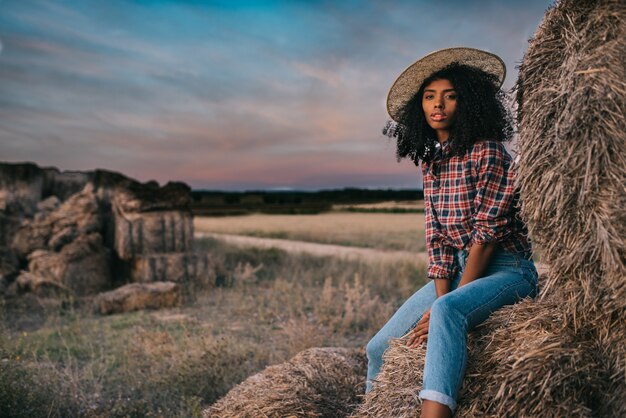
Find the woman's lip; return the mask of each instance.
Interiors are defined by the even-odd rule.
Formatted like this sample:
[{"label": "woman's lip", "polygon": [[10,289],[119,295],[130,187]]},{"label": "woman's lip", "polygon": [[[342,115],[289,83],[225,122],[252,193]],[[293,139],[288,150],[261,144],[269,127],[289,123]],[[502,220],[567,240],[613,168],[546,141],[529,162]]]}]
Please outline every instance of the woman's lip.
[{"label": "woman's lip", "polygon": [[441,121],[447,118],[445,117],[447,116],[440,114],[434,114],[436,115],[431,115],[431,119],[435,121]]}]

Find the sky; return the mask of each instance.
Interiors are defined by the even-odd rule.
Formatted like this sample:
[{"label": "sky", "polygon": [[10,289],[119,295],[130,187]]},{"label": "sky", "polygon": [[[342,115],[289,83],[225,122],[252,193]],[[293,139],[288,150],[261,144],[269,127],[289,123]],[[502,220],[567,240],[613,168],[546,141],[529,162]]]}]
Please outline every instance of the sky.
[{"label": "sky", "polygon": [[183,181],[195,189],[228,190],[288,189],[313,190],[352,187],[395,189],[421,188],[421,170],[408,160],[396,161],[395,142],[380,133],[389,118],[385,106],[387,91],[397,76],[414,61],[433,50],[465,45],[501,55],[508,68],[504,89],[514,86],[518,66],[533,34],[552,1],[512,1],[246,1],[0,0],[0,162],[29,162],[66,170],[90,170],[101,168],[119,172],[142,181]]}]

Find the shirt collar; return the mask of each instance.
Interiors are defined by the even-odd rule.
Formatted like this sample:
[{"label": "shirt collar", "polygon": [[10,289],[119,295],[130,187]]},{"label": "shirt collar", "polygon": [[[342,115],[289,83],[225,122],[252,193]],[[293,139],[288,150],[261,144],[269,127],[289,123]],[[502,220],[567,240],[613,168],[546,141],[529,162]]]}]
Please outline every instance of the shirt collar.
[{"label": "shirt collar", "polygon": [[435,153],[433,159],[434,160],[439,160],[444,158],[450,155],[451,153],[451,149],[450,140],[447,140],[442,146],[438,141],[435,145]]}]

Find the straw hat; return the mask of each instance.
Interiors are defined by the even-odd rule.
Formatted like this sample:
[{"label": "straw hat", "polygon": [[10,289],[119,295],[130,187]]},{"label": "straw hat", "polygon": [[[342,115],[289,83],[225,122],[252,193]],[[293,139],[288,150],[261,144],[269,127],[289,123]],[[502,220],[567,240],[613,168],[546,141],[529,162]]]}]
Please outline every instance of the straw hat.
[{"label": "straw hat", "polygon": [[437,71],[454,62],[475,67],[496,76],[501,86],[505,78],[506,68],[502,59],[494,54],[479,49],[463,47],[456,47],[435,51],[418,60],[402,72],[390,89],[387,98],[387,110],[392,119],[399,123],[400,116],[399,112],[402,106],[417,93],[424,80]]}]

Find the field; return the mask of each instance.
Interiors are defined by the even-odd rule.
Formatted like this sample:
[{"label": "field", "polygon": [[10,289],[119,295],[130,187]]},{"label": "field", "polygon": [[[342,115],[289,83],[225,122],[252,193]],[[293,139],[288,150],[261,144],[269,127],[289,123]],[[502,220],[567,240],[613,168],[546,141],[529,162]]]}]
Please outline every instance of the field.
[{"label": "field", "polygon": [[258,214],[222,217],[195,217],[194,222],[195,232],[211,232],[273,238],[278,238],[339,245],[363,247],[385,250],[397,250],[419,252],[425,251],[424,230],[424,213],[369,213],[333,211],[316,215],[276,215]]},{"label": "field", "polygon": [[[90,299],[44,299],[31,296],[6,300],[0,307],[0,417],[196,417],[203,407],[215,401],[237,383],[268,365],[284,361],[303,349],[314,346],[363,347],[401,302],[424,283],[425,266],[406,261],[386,262],[374,259],[345,259],[288,253],[277,249],[244,249],[228,245],[214,239],[197,239],[197,250],[209,252],[215,277],[180,308],[137,312],[103,317],[93,313]],[[366,246],[383,249],[420,249],[422,221],[417,214],[330,213],[325,215],[305,216],[255,215],[235,218],[197,219],[195,228],[232,233],[248,231],[296,239]]]},{"label": "field", "polygon": [[356,212],[376,212],[397,213],[408,212],[423,213],[424,209],[424,200],[412,200],[410,201],[390,201],[365,204],[337,204],[332,206],[332,210],[344,210]]}]

